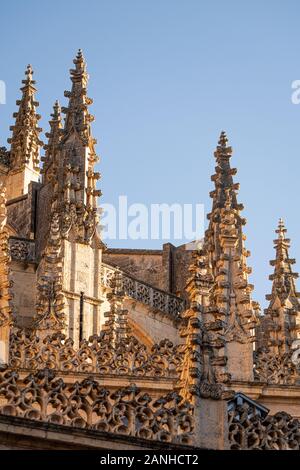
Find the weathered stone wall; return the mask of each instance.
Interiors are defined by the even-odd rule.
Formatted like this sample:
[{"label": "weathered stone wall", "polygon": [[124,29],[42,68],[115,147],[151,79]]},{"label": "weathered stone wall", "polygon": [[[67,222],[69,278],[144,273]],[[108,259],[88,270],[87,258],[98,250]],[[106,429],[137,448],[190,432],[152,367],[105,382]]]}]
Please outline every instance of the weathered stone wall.
[{"label": "weathered stone wall", "polygon": [[14,229],[16,234],[20,237],[28,238],[33,239],[36,231],[36,200],[38,188],[39,188],[41,184],[32,182],[29,186],[28,194],[19,197],[15,199],[12,199],[7,202],[8,225]]},{"label": "weathered stone wall", "polygon": [[[150,348],[153,344],[157,343],[166,338],[173,342],[174,345],[181,343],[182,341],[179,335],[178,323],[168,315],[165,315],[161,312],[155,311],[149,306],[128,297],[125,297],[123,309],[128,310],[128,322],[133,334],[141,343]],[[110,310],[110,304],[106,297],[106,290],[102,294],[102,298],[100,324],[99,325],[101,330],[106,320],[105,313]]]},{"label": "weathered stone wall", "polygon": [[273,323],[269,316],[264,315],[260,317],[260,319],[259,323],[257,326],[255,330],[256,340],[256,350],[258,349],[267,347],[269,342],[269,333]]},{"label": "weathered stone wall", "polygon": [[166,450],[183,452],[190,451],[191,447],[183,445],[166,442],[150,440],[126,435],[119,435],[96,430],[72,428],[72,427],[67,428],[51,423],[46,423],[8,416],[0,416],[0,450],[91,450],[106,449],[117,450],[143,450],[155,449],[161,452]]},{"label": "weathered stone wall", "polygon": [[103,255],[103,261],[111,265],[118,267],[134,277],[151,285],[158,288],[174,294],[185,297],[185,287],[189,274],[188,269],[191,263],[193,251],[188,249],[188,245],[183,245],[176,247],[169,243],[163,245],[163,250],[152,250],[108,249]]},{"label": "weathered stone wall", "polygon": [[103,253],[103,261],[111,265],[116,266],[138,279],[148,283],[156,287],[163,289],[163,284],[164,280],[162,274],[162,250],[151,250],[117,249],[109,249]]},{"label": "weathered stone wall", "polygon": [[189,245],[184,244],[175,248],[173,252],[174,275],[173,288],[173,293],[182,297],[186,298],[187,296],[185,290],[186,285],[188,280],[190,276],[189,268],[192,262],[192,258],[194,251],[189,249]]},{"label": "weathered stone wall", "polygon": [[7,191],[7,200],[15,199],[30,192],[30,183],[39,181],[39,173],[31,168],[27,165],[25,165],[25,169],[20,171],[14,172],[9,172],[9,173],[6,179]]},{"label": "weathered stone wall", "polygon": [[80,312],[82,308],[83,322],[82,336],[86,338],[99,332],[100,322],[100,307],[101,303],[100,296],[100,283],[101,253],[100,249],[89,245],[81,244],[64,240],[63,245],[64,260],[63,263],[63,291],[67,302],[66,317],[68,328],[68,334],[78,345],[80,329]]},{"label": "weathered stone wall", "polygon": [[51,205],[51,195],[52,191],[51,184],[47,184],[42,186],[39,190],[37,196],[37,219],[36,242],[36,255],[38,260],[39,260],[42,252],[45,247],[47,237],[49,233],[50,227]]},{"label": "weathered stone wall", "polygon": [[136,302],[131,299],[127,299],[124,303],[124,308],[129,310],[129,322],[135,335],[141,342],[147,346],[151,344],[158,343],[167,337],[174,345],[181,343],[183,341],[179,336],[178,324],[170,317],[159,312],[153,311],[150,307],[139,302]]},{"label": "weathered stone wall", "polygon": [[36,266],[32,263],[12,261],[11,266],[11,278],[13,283],[12,288],[13,300],[12,298],[13,311],[16,316],[17,324],[21,327],[29,327],[35,314],[36,294]]}]

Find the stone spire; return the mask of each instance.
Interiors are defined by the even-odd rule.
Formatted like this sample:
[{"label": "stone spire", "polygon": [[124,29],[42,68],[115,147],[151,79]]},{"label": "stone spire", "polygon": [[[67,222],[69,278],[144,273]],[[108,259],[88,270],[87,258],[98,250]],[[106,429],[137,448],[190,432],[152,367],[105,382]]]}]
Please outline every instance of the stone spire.
[{"label": "stone spire", "polygon": [[[38,328],[50,325],[52,330],[65,330],[77,347],[82,339],[98,333],[101,319],[101,281],[101,259],[103,245],[97,230],[98,218],[97,198],[101,194],[96,188],[96,182],[101,176],[93,170],[98,158],[95,152],[96,141],[92,136],[91,127],[92,117],[87,110],[92,101],[87,95],[87,86],[88,78],[85,61],[80,50],[74,60],[75,67],[71,71],[71,91],[64,94],[68,99],[67,106],[61,110],[66,116],[62,127],[58,102],[56,102],[50,123],[50,129],[44,162],[44,180],[49,183],[42,186],[39,193],[39,210],[41,225],[41,236],[36,245],[41,260],[37,274],[38,291],[37,304]],[[74,272],[79,274],[73,277]]]},{"label": "stone spire", "polygon": [[35,172],[39,172],[40,154],[40,146],[43,144],[39,137],[39,135],[42,130],[37,124],[40,119],[40,115],[36,113],[36,108],[39,104],[35,99],[36,88],[35,87],[35,82],[32,77],[34,72],[29,64],[25,73],[26,78],[22,81],[23,85],[21,88],[22,95],[21,99],[15,102],[20,109],[12,115],[15,119],[15,124],[11,126],[12,136],[7,142],[11,144],[10,155],[10,170],[17,171],[23,170],[27,166]]},{"label": "stone spire", "polygon": [[[86,63],[81,50],[79,50],[76,57],[73,62],[75,65],[75,69],[70,70],[72,85],[71,91],[65,91],[64,95],[69,99],[68,107],[64,107],[62,110],[66,116],[64,130],[64,141],[75,132],[81,139],[84,145],[92,145],[96,144],[96,140],[91,137],[91,128],[90,124],[95,118],[88,112],[88,106],[92,104],[93,100],[87,97],[87,86],[89,77],[86,70]],[[92,156],[97,159],[95,152]]]},{"label": "stone spire", "polygon": [[211,178],[215,185],[215,189],[210,194],[213,201],[212,206],[212,212],[208,214],[209,226],[205,234],[203,252],[206,265],[212,278],[212,285],[210,292],[206,294],[206,303],[204,310],[204,329],[207,333],[207,343],[213,344],[213,362],[218,381],[225,382],[230,379],[252,380],[252,343],[255,339],[252,333],[257,319],[257,305],[251,299],[252,285],[248,283],[248,275],[252,270],[246,265],[246,259],[250,254],[244,247],[245,236],[242,229],[246,222],[241,213],[244,205],[237,203],[237,192],[240,186],[232,180],[237,170],[229,165],[232,154],[226,134],[222,132],[215,152],[216,164],[215,173]]},{"label": "stone spire", "polygon": [[289,258],[290,239],[286,238],[286,230],[283,220],[280,219],[276,232],[278,236],[274,241],[276,253],[275,259],[270,261],[270,265],[274,267],[274,273],[268,277],[272,282],[272,290],[270,295],[266,295],[266,298],[269,302],[269,306],[265,311],[266,319],[269,320],[268,337],[268,345],[271,351],[275,354],[282,354],[289,351],[293,341],[299,337],[300,325],[300,306],[299,299],[300,295],[296,290],[295,279],[298,278],[298,274],[292,271],[292,265],[295,264],[295,259]]},{"label": "stone spire", "polygon": [[66,91],[65,95],[69,100],[68,106],[61,109],[66,116],[60,146],[60,159],[63,166],[59,175],[63,195],[62,210],[63,215],[62,232],[63,237],[67,238],[72,228],[75,233],[76,241],[83,243],[89,243],[94,235],[98,221],[97,212],[97,197],[101,196],[101,191],[96,190],[96,182],[101,177],[99,173],[94,172],[94,166],[98,159],[95,150],[96,140],[92,137],[91,124],[94,118],[88,111],[88,106],[92,104],[92,100],[87,97],[87,89],[88,75],[86,71],[86,63],[80,49],[74,61],[75,68],[70,71],[71,75],[72,87],[71,91]]},{"label": "stone spire", "polygon": [[58,168],[58,163],[57,159],[59,146],[61,140],[62,134],[62,129],[61,108],[58,100],[56,100],[53,108],[53,112],[50,117],[53,118],[49,121],[50,127],[50,131],[45,134],[48,139],[48,143],[44,146],[45,152],[45,156],[40,159],[44,162],[42,171],[43,175],[43,183],[46,184],[56,179],[57,172]]}]

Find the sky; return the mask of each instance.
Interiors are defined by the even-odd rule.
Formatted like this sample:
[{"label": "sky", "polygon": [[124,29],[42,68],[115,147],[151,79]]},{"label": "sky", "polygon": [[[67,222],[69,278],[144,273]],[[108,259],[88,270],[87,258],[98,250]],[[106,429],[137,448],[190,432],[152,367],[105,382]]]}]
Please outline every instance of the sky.
[{"label": "sky", "polygon": [[[255,286],[253,298],[265,306],[264,296],[271,289],[269,260],[274,257],[273,241],[279,217],[283,217],[292,243],[290,255],[298,260],[294,270],[300,270],[299,165],[300,105],[292,102],[292,83],[300,78],[300,30],[299,26],[300,4],[299,0],[254,0],[247,2],[235,0],[114,0],[12,1],[1,4],[0,52],[2,57],[0,79],[6,83],[6,104],[0,105],[0,145],[5,145],[19,93],[19,89],[26,65],[32,63],[37,83],[41,127],[47,132],[49,117],[55,98],[65,105],[64,90],[70,90],[69,70],[78,48],[82,48],[87,62],[90,78],[88,94],[95,101],[90,110],[95,116],[93,135],[98,139],[97,152],[102,157],[98,166],[102,176],[99,186],[104,194],[99,202],[117,204],[119,195],[126,195],[129,203],[180,203],[203,204],[206,214],[212,206],[209,193],[213,188],[210,178],[215,166],[213,154],[221,130],[225,129],[234,151],[231,164],[239,170],[234,180],[240,182],[239,201],[244,203],[246,246],[252,253],[248,261],[253,270],[250,280]],[[112,247],[161,248],[160,240],[115,240],[106,243]]]}]

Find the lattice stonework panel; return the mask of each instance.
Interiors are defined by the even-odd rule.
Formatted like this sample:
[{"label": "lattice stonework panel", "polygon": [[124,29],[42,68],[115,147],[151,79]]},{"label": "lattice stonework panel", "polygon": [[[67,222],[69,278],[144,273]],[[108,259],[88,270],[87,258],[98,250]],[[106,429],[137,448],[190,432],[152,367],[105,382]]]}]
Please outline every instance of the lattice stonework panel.
[{"label": "lattice stonework panel", "polygon": [[45,370],[32,374],[20,381],[17,371],[8,370],[0,374],[0,414],[70,426],[114,433],[154,440],[177,443],[190,444],[193,428],[193,409],[191,405],[183,401],[177,393],[173,392],[156,400],[138,389],[135,385],[114,391],[105,388],[98,382],[91,377],[72,383],[67,383],[61,378],[56,377],[53,371]]}]

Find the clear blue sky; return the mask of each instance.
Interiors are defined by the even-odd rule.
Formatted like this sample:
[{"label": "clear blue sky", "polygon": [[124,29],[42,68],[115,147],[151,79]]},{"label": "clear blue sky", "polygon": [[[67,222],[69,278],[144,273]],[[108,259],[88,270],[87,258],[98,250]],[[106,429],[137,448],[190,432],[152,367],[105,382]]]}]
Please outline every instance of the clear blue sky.
[{"label": "clear blue sky", "polygon": [[[81,46],[87,60],[90,77],[89,94],[95,101],[91,110],[96,119],[92,131],[99,142],[97,149],[102,158],[99,168],[103,176],[100,186],[104,194],[102,202],[116,202],[119,194],[127,194],[130,202],[158,203],[163,202],[205,203],[206,212],[210,210],[209,192],[212,188],[210,177],[214,170],[213,153],[220,131],[225,129],[235,150],[231,163],[238,168],[237,180],[241,185],[239,199],[245,206],[247,245],[252,254],[249,263],[253,268],[251,280],[255,285],[255,298],[264,304],[264,296],[270,289],[268,260],[273,257],[274,230],[280,216],[284,217],[292,243],[291,255],[299,259],[296,268],[300,269],[299,168],[300,107],[291,103],[291,82],[300,78],[300,4],[298,0],[211,1],[191,0],[117,0],[57,1],[15,0],[1,5],[1,79],[7,83],[7,104],[0,106],[0,143],[4,144],[8,136],[20,84],[27,62],[33,65],[37,82],[42,126],[46,131],[52,104],[57,97],[64,104],[63,91],[70,88],[69,69],[77,49]],[[157,247],[158,241],[122,242],[112,246]]]}]

